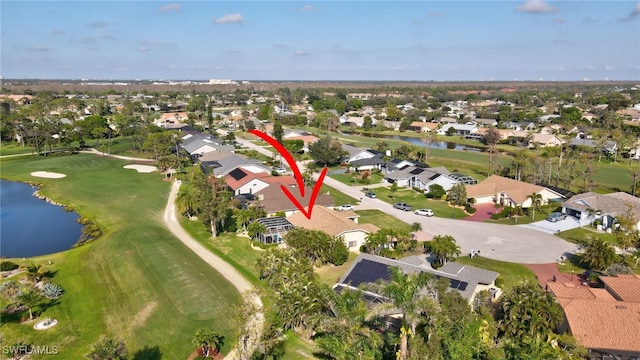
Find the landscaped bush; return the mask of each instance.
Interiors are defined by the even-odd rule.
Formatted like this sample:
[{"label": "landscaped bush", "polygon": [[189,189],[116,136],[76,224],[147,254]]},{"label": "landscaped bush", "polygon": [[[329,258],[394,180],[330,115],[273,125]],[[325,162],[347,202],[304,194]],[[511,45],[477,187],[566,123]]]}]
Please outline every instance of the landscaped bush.
[{"label": "landscaped bush", "polygon": [[495,281],[496,288],[497,287],[502,288],[504,285],[504,279],[500,276],[498,276]]},{"label": "landscaped bush", "polygon": [[60,287],[52,283],[45,283],[42,288],[42,293],[46,298],[50,299],[54,299],[58,298],[62,295],[63,289]]},{"label": "landscaped bush", "polygon": [[466,203],[468,204],[465,204],[465,211],[470,214],[474,214],[476,211],[476,210],[470,203]]},{"label": "landscaped bush", "polygon": [[16,269],[20,266],[10,261],[3,261],[1,262],[0,263],[0,271],[11,271]]},{"label": "landscaped bush", "polygon": [[425,194],[427,198],[432,198],[441,199],[445,194],[446,196],[446,192],[442,186],[438,184],[433,184],[429,186],[429,192]]},{"label": "landscaped bush", "polygon": [[510,207],[504,207],[501,212],[491,215],[491,218],[495,220],[497,220],[509,217],[512,211],[512,208]]}]

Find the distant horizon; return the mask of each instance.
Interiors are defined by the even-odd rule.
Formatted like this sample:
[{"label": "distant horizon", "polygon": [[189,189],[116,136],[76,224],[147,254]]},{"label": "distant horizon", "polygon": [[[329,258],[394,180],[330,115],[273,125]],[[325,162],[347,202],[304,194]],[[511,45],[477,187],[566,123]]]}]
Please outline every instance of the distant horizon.
[{"label": "distant horizon", "polygon": [[[333,79],[319,80],[302,80],[280,79],[271,80],[241,79],[214,79],[217,80],[227,80],[237,82],[237,85],[243,85],[243,82],[255,83],[259,82],[278,83],[336,82],[349,83],[505,83],[512,82],[516,83],[523,82],[554,83],[632,83],[636,82],[640,85],[640,79],[602,80],[592,79],[584,80],[530,80],[526,79],[506,80],[405,80],[337,80]],[[128,79],[124,78],[116,79],[97,79],[53,78],[0,78],[0,81],[7,82],[32,81],[43,81],[60,82],[62,81],[75,82],[168,82],[176,83],[183,82],[189,82],[195,85],[234,85],[232,84],[222,84],[208,83],[209,79]]]},{"label": "distant horizon", "polygon": [[4,0],[1,13],[0,75],[7,79],[181,79],[195,81],[214,79],[245,79],[249,81],[383,81],[393,82],[576,81],[640,81],[640,1],[578,1],[544,0],[490,1],[269,1],[265,0],[227,1],[22,1]]}]

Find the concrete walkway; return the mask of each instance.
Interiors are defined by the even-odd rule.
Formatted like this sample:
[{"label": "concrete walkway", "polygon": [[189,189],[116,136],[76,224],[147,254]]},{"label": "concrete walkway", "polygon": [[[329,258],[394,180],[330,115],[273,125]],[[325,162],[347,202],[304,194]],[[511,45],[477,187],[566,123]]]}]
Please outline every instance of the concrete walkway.
[{"label": "concrete walkway", "polygon": [[[226,262],[208,250],[188,234],[179,223],[176,216],[175,201],[181,182],[177,180],[173,182],[165,210],[163,219],[166,226],[172,233],[198,256],[215,269],[236,288],[241,293],[249,291],[253,288],[252,284],[248,281],[234,268]],[[258,296],[253,296],[251,299],[260,311],[257,314],[247,320],[246,327],[252,329],[256,329],[257,333],[250,337],[239,342],[249,349],[248,353],[251,354],[260,340],[262,327],[264,322],[264,316],[262,312],[262,302]],[[225,358],[230,359],[236,359],[238,356],[234,348]]]}]

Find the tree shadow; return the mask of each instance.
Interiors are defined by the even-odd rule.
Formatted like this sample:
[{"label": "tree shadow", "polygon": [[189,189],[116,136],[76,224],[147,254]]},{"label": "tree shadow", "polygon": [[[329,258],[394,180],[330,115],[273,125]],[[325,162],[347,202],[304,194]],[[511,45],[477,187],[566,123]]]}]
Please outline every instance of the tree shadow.
[{"label": "tree shadow", "polygon": [[54,306],[60,305],[61,303],[60,299],[51,299],[47,302],[46,302],[38,304],[38,306],[39,310],[38,315],[40,315],[50,308]]},{"label": "tree shadow", "polygon": [[132,359],[135,360],[158,360],[162,359],[162,353],[157,345],[152,347],[145,345],[145,347],[135,352]]}]

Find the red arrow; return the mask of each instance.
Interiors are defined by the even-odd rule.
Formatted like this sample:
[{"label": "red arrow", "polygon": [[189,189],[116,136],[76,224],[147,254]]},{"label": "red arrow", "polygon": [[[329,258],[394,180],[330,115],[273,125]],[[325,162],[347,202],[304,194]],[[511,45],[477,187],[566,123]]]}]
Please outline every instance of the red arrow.
[{"label": "red arrow", "polygon": [[[305,192],[304,180],[303,179],[300,171],[293,157],[283,145],[275,139],[261,131],[253,129],[254,130],[249,130],[249,132],[263,139],[276,149],[285,159],[292,170],[295,178],[297,182],[301,197],[304,198]],[[328,169],[325,167],[322,171],[313,189],[309,202],[307,211],[291,192],[283,185],[281,185],[281,189],[298,209],[310,220],[313,207],[316,199],[319,192]]]}]

